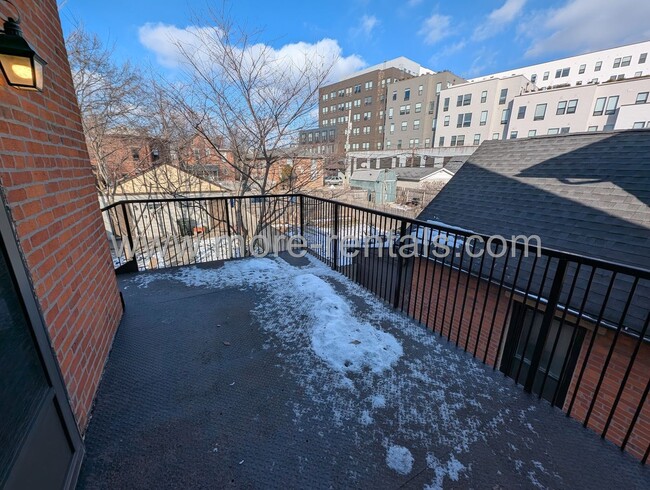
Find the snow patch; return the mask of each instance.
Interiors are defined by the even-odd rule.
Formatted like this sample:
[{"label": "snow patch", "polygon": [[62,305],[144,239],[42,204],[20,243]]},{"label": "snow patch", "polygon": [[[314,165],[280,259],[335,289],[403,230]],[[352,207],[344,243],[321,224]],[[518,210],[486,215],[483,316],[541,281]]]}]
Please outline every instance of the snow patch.
[{"label": "snow patch", "polygon": [[446,463],[442,463],[434,454],[430,453],[426,456],[427,466],[434,471],[436,478],[431,484],[424,486],[425,490],[439,490],[443,488],[445,477],[447,477],[452,481],[456,482],[460,479],[460,474],[466,470],[466,467],[452,454],[449,455],[449,459]]},{"label": "snow patch", "polygon": [[392,445],[387,448],[386,463],[390,468],[402,475],[406,475],[410,473],[413,465],[414,459],[410,451],[405,447],[396,445]]},{"label": "snow patch", "polygon": [[343,372],[360,372],[366,367],[376,374],[390,369],[403,353],[402,346],[392,335],[376,328],[366,322],[360,321],[354,316],[350,306],[326,281],[312,274],[305,274],[295,277],[294,285],[304,296],[310,307],[307,312],[314,324],[311,333],[311,342],[314,352],[334,369]]}]

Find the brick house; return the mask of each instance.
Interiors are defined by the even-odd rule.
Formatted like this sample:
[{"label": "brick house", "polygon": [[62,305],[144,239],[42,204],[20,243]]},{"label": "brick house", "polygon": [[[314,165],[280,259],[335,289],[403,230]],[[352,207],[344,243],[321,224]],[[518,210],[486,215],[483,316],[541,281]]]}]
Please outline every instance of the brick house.
[{"label": "brick house", "polygon": [[[13,0],[19,14],[24,38],[46,62],[42,92],[19,90],[8,85],[4,76],[0,76],[0,191],[2,202],[0,213],[0,271],[2,302],[2,320],[0,328],[0,377],[3,382],[2,437],[0,456],[0,486],[27,488],[59,487],[74,484],[83,454],[82,436],[87,426],[95,394],[123,311],[98,203],[94,177],[83,132],[55,0]],[[3,17],[9,14],[3,2]],[[34,471],[34,461],[38,462],[39,471]]]},{"label": "brick house", "polygon": [[[650,296],[650,283],[645,277],[633,283],[626,274],[626,266],[647,273],[650,268],[650,174],[647,155],[650,150],[650,131],[640,130],[606,134],[580,134],[483,143],[418,218],[442,226],[452,251],[462,249],[467,234],[540,236],[542,247],[576,254],[578,266],[566,269],[537,372],[532,375],[532,391],[642,460],[650,443],[650,408],[646,402],[650,369],[649,321],[640,313]],[[501,258],[488,261],[471,260],[464,251],[447,260],[414,259],[410,273],[409,314],[523,385],[552,290],[550,282],[558,266],[557,262],[531,259],[518,260]],[[612,263],[616,274],[598,270],[580,257],[591,257]]]}]

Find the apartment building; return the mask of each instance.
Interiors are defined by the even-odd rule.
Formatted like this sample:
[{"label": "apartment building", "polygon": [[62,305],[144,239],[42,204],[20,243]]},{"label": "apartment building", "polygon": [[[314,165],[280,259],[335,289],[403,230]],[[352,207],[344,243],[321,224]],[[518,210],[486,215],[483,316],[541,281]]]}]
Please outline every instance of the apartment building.
[{"label": "apartment building", "polygon": [[486,139],[504,139],[508,133],[508,126],[511,116],[515,97],[533,88],[533,84],[523,75],[515,76],[501,79],[497,78],[478,82],[455,85],[441,91],[440,96],[440,109],[437,114],[436,125],[436,139],[433,144],[437,147],[453,146],[476,146]]},{"label": "apartment building", "polygon": [[650,75],[650,61],[647,56],[650,51],[650,41],[636,43],[612,48],[514,69],[475,78],[469,82],[477,82],[497,78],[502,78],[523,75],[539,87],[550,88],[569,85],[581,85]]},{"label": "apartment building", "polygon": [[395,59],[371,66],[335,83],[322,87],[319,92],[319,114],[318,127],[300,132],[299,143],[309,154],[343,154],[349,144],[348,151],[371,150],[382,150],[384,142],[383,136],[387,87],[395,82],[433,72],[402,56]]},{"label": "apartment building", "polygon": [[648,102],[650,90],[650,75],[638,78],[597,84],[574,86],[548,91],[531,90],[514,97],[512,114],[508,126],[507,138],[529,137],[539,135],[548,135],[592,131],[607,131],[617,129],[643,128],[650,119],[650,106]]},{"label": "apartment building", "polygon": [[431,148],[434,142],[435,122],[439,104],[439,95],[442,90],[457,84],[466,82],[466,80],[448,71],[425,74],[418,77],[411,78],[394,83],[388,89],[385,115],[384,136],[384,150]]}]

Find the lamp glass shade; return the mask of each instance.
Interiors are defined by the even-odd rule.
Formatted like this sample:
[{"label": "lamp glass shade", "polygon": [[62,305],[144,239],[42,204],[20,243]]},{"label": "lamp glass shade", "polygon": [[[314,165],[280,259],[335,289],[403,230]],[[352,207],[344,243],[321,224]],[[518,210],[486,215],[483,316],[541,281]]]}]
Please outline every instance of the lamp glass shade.
[{"label": "lamp glass shade", "polygon": [[[41,59],[21,36],[13,34],[0,34],[0,67],[9,85],[18,88],[26,90],[42,90],[43,86],[43,68],[46,63]],[[7,23],[5,23],[5,32],[7,29]]]}]

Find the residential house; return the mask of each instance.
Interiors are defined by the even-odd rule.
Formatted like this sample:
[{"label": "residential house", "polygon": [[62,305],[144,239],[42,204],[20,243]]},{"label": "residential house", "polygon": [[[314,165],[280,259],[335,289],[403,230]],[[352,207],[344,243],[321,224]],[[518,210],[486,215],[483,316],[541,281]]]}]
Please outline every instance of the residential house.
[{"label": "residential house", "polygon": [[[620,445],[625,440],[629,451],[642,459],[650,440],[650,427],[646,420],[628,434],[623,428],[628,426],[643,395],[650,370],[650,338],[645,310],[650,292],[650,167],[647,157],[650,147],[650,130],[635,130],[610,133],[592,133],[484,142],[418,217],[442,226],[450,248],[465,251],[448,260],[416,259],[412,274],[410,306],[426,313],[425,323],[436,330],[443,322],[450,327],[447,335],[488,362],[522,384],[531,380],[531,390]],[[470,259],[467,248],[469,234],[540,237],[542,247],[569,253],[574,263],[562,273],[561,252],[554,258],[509,258],[510,254],[489,260]],[[442,301],[429,302],[419,293],[432,287],[438,291],[464,290],[463,308],[473,304],[471,312],[455,313],[455,295],[447,295]],[[532,355],[538,346],[542,347],[539,368],[528,378]],[[485,315],[492,320],[491,326],[469,338],[472,322],[482,325]],[[590,264],[586,256],[598,258],[613,264],[607,273]],[[645,279],[630,280],[628,266],[645,272]],[[540,326],[548,319],[550,331],[542,338]],[[548,303],[557,305],[551,317],[544,314]],[[635,382],[625,389],[620,388],[628,379]],[[557,278],[564,285],[553,287]]]},{"label": "residential house", "polygon": [[384,169],[378,170],[359,170],[354,172],[350,178],[350,187],[366,190],[368,203],[383,204],[394,202],[396,198],[396,188],[397,178],[394,170]]}]

